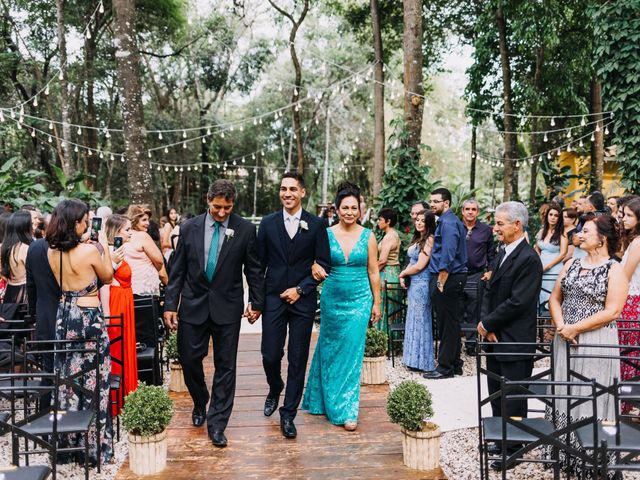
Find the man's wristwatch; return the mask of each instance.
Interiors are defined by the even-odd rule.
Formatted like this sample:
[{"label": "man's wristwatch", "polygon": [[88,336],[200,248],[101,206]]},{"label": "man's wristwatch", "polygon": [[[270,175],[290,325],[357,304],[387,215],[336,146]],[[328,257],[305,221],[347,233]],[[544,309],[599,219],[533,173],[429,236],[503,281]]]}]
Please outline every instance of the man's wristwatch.
[{"label": "man's wristwatch", "polygon": [[303,290],[300,286],[296,286],[296,291],[298,295],[302,296],[303,294]]}]

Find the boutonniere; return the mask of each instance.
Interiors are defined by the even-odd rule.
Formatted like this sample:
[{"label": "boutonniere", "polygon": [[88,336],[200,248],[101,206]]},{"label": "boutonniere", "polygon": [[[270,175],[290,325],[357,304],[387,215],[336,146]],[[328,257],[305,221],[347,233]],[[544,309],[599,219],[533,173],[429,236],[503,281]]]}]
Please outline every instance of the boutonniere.
[{"label": "boutonniere", "polygon": [[225,231],[225,237],[228,239],[232,239],[234,236],[235,232],[233,229],[227,228]]},{"label": "boutonniere", "polygon": [[300,220],[299,225],[300,226],[300,230],[308,230],[308,225],[306,221],[302,220]]}]

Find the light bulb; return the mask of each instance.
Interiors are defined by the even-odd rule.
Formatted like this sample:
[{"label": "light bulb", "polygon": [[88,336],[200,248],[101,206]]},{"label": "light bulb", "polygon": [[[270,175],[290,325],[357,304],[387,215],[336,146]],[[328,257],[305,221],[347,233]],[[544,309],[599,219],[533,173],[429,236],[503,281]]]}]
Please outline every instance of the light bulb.
[{"label": "light bulb", "polygon": [[592,133],[590,139],[592,142],[595,140],[595,136],[593,132]]},{"label": "light bulb", "polygon": [[168,149],[169,148],[165,146],[164,151],[165,154],[168,154],[169,153]]},{"label": "light bulb", "polygon": [[33,106],[36,107],[38,106],[38,102],[37,97],[36,95],[33,99]]},{"label": "light bulb", "polygon": [[78,153],[77,152],[79,151],[78,148],[77,144],[74,148],[74,152]]},{"label": "light bulb", "polygon": [[551,126],[555,126],[556,124],[555,122],[555,118],[553,117],[552,116],[550,123]]},{"label": "light bulb", "polygon": [[601,129],[600,128],[599,122],[596,123],[595,132],[600,132]]},{"label": "light bulb", "polygon": [[586,123],[586,118],[583,116],[581,120],[581,126],[585,126],[587,122]]},{"label": "light bulb", "polygon": [[86,33],[86,37],[87,39],[91,39],[91,36],[90,29],[88,26]]},{"label": "light bulb", "polygon": [[205,144],[206,142],[206,138],[204,137],[202,137],[202,143]]},{"label": "light bulb", "polygon": [[58,75],[59,81],[62,81],[64,79],[64,75],[63,70],[60,70],[59,73],[59,77]]},{"label": "light bulb", "polygon": [[545,132],[543,140],[544,142],[548,142],[548,137],[546,132]]},{"label": "light bulb", "polygon": [[103,12],[104,14],[104,6],[102,2],[100,2],[98,11],[102,14]]},{"label": "light bulb", "polygon": [[158,137],[159,140],[162,140],[163,138],[162,132],[159,132]]},{"label": "light bulb", "polygon": [[609,131],[608,126],[605,126],[604,135],[609,135]]},{"label": "light bulb", "polygon": [[53,130],[54,126],[53,127],[53,122],[50,121],[49,126],[49,130]]},{"label": "light bulb", "polygon": [[211,129],[209,128],[207,128],[207,135],[211,135]]},{"label": "light bulb", "polygon": [[223,130],[220,135],[222,137],[220,138],[225,138],[225,135]]},{"label": "light bulb", "polygon": [[35,130],[32,130],[31,133],[31,137],[35,137],[36,135]]},{"label": "light bulb", "polygon": [[188,143],[184,142],[183,142],[182,146],[183,144],[183,149],[186,149],[187,148],[187,144]]},{"label": "light bulb", "polygon": [[152,155],[151,150],[148,150],[148,158],[152,158]]},{"label": "light bulb", "polygon": [[81,135],[82,133],[82,131],[80,127],[78,127],[77,132],[78,135]]},{"label": "light bulb", "polygon": [[183,132],[183,133],[182,137],[185,138],[187,138],[187,134],[185,129]]},{"label": "light bulb", "polygon": [[49,95],[49,85],[47,84],[45,88],[44,93],[45,95]]}]

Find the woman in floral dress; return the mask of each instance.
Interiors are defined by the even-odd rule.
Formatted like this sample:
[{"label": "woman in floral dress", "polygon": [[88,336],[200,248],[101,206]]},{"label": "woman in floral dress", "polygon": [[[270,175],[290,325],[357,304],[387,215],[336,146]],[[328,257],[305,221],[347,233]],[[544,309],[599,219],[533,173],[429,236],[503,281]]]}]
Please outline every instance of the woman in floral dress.
[{"label": "woman in floral dress", "polygon": [[[89,438],[90,462],[97,463],[99,454],[101,463],[106,463],[113,457],[113,432],[111,423],[109,377],[111,366],[109,351],[109,339],[98,296],[98,282],[111,283],[113,275],[112,260],[104,231],[100,231],[98,238],[104,252],[102,257],[95,245],[81,242],[89,226],[88,208],[84,202],[72,199],[62,201],[54,210],[46,234],[50,247],[47,254],[50,266],[61,287],[62,293],[56,316],[56,340],[73,340],[96,339],[96,342],[67,343],[68,348],[82,348],[97,349],[99,357],[99,374],[97,379],[94,371],[80,376],[75,381],[88,390],[99,389],[98,421],[100,426],[98,436],[93,423]],[[54,355],[54,367],[65,378],[91,367],[95,359],[94,355],[80,352],[68,353],[61,352]],[[65,385],[60,387],[59,408],[66,410],[82,410],[93,408],[91,396],[79,394],[77,390]],[[67,437],[59,444],[77,447],[84,445],[84,438],[81,434]],[[117,263],[123,259],[113,257]]]}]

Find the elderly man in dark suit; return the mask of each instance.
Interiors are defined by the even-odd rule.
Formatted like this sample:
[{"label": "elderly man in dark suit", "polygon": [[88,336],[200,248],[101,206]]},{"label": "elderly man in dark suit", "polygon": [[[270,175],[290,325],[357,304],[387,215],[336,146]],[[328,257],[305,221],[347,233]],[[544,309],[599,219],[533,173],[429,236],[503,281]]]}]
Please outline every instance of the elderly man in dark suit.
[{"label": "elderly man in dark suit", "polygon": [[[524,380],[532,375],[533,357],[522,353],[532,354],[535,350],[537,301],[541,286],[543,268],[539,257],[533,248],[525,241],[524,230],[528,222],[528,215],[526,207],[521,202],[503,202],[496,208],[494,230],[500,240],[504,245],[491,267],[492,274],[484,294],[480,322],[477,328],[479,335],[496,344],[492,349],[494,352],[509,355],[487,356],[487,369],[492,372],[509,380]],[[527,417],[527,399],[509,402],[506,413],[501,411],[500,397],[491,402],[493,416],[502,416]],[[500,380],[487,378],[488,390],[491,395],[500,390]],[[529,347],[504,345],[500,347],[500,342],[527,342],[533,344]],[[492,469],[502,470],[501,461],[491,463]],[[495,445],[496,451],[502,447]]]},{"label": "elderly man in dark suit", "polygon": [[[243,270],[249,287],[249,305],[246,314],[252,322],[257,319],[263,307],[263,281],[256,245],[256,230],[254,225],[232,212],[236,195],[235,185],[226,180],[215,180],[207,193],[208,211],[183,223],[170,279],[165,296],[164,319],[169,328],[178,330],[178,349],[187,387],[194,403],[192,421],[195,426],[204,425],[206,404],[211,399],[206,417],[209,436],[216,447],[225,447],[228,443],[224,432],[232,411],[236,384],[236,362],[241,320],[243,315]],[[208,352],[210,337],[213,341],[215,372],[210,396],[206,387],[202,362]]]}]

